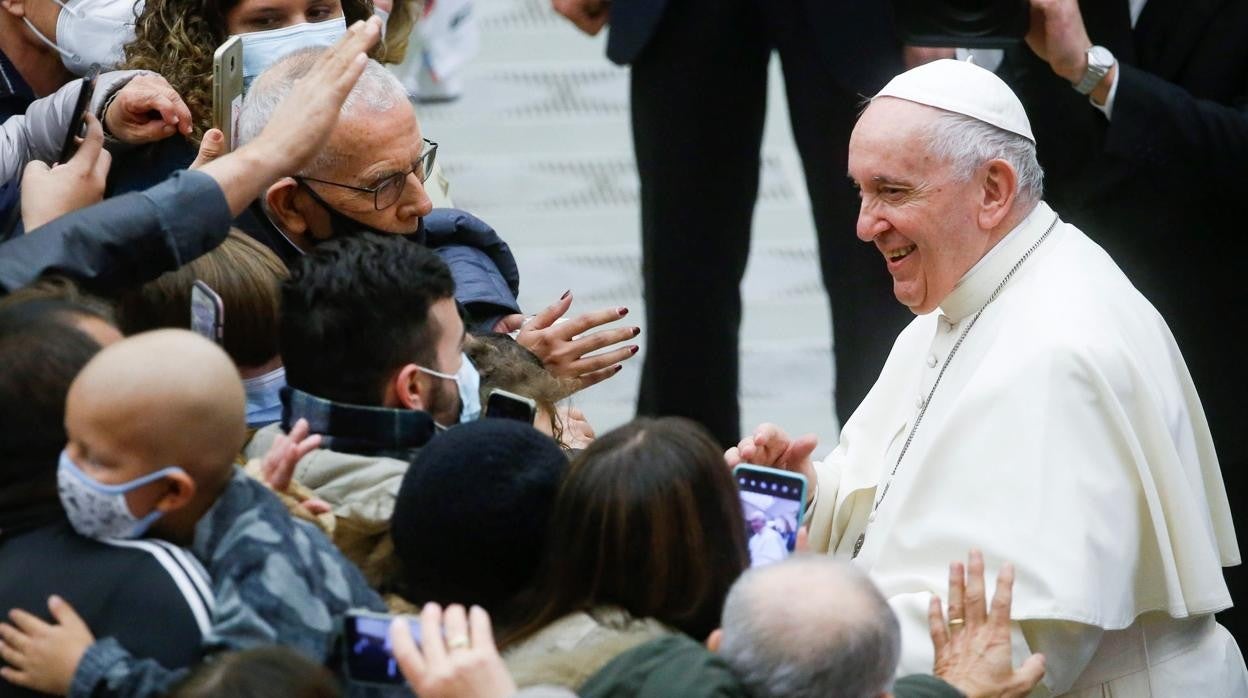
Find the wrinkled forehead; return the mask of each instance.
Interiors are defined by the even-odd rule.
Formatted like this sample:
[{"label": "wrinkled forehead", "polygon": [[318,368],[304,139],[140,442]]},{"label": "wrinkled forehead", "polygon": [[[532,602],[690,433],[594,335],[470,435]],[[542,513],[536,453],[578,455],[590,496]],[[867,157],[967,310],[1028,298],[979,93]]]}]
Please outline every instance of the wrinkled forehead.
[{"label": "wrinkled forehead", "polygon": [[423,150],[422,132],[413,107],[406,99],[387,109],[378,110],[364,104],[359,104],[343,114],[326,147],[334,156],[316,176],[346,182],[354,177],[388,167],[408,168]]},{"label": "wrinkled forehead", "polygon": [[892,97],[881,97],[872,101],[862,113],[851,134],[849,153],[849,170],[852,178],[856,167],[866,164],[877,164],[884,162],[913,169],[930,167],[938,165],[928,146],[928,137],[934,121],[942,112],[938,109]]}]

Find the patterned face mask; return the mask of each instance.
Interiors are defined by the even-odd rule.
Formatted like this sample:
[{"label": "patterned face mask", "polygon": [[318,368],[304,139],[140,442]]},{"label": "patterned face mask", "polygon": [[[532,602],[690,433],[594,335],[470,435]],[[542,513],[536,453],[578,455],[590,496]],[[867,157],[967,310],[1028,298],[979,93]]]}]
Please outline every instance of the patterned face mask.
[{"label": "patterned face mask", "polygon": [[131,512],[125,497],[126,493],[174,473],[186,473],[176,466],[167,467],[142,477],[117,485],[102,485],[86,474],[62,450],[58,468],[58,492],[63,507],[73,528],[82,536],[95,539],[127,539],[140,537],[163,513],[157,509],[140,518]]}]

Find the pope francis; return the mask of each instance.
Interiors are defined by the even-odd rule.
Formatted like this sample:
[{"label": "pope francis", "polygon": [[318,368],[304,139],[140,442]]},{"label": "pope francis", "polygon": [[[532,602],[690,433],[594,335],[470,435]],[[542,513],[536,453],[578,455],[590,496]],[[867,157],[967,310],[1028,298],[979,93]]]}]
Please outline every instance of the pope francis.
[{"label": "pope francis", "polygon": [[[1167,324],[1099,246],[1044,204],[1032,130],[1019,99],[993,73],[967,63],[941,59],[899,75],[872,100],[852,133],[848,173],[862,193],[857,235],[880,250],[898,299],[918,315],[898,338],[875,385],[843,428],[839,446],[820,463],[812,463],[813,437],[791,439],[775,425],[764,425],[726,454],[728,461],[773,465],[805,473],[815,493],[808,521],[812,548],[856,559],[888,597],[903,627],[901,674],[931,671],[928,600],[946,587],[948,563],[979,547],[990,570],[1015,563],[1014,642],[1019,661],[1033,651],[1045,654],[1047,673],[1038,692],[1074,696],[1247,696],[1248,673],[1235,642],[1212,614],[1232,605],[1220,568],[1240,562],[1221,474],[1199,398]],[[958,632],[961,609],[950,604],[951,631]]]}]

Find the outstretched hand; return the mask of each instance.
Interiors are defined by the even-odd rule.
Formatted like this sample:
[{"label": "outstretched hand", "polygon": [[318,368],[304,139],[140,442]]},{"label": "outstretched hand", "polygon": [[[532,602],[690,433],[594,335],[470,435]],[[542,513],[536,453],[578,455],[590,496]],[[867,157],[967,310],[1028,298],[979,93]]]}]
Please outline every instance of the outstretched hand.
[{"label": "outstretched hand", "polygon": [[623,318],[628,314],[628,309],[621,307],[590,312],[559,322],[570,308],[573,300],[572,293],[568,290],[561,298],[520,326],[516,341],[540,358],[548,370],[557,377],[575,379],[578,383],[578,390],[582,390],[617,374],[622,369],[621,363],[635,355],[640,348],[636,345],[630,345],[595,354],[591,353],[638,337],[641,330],[637,326],[588,331]]},{"label": "outstretched hand", "polygon": [[744,438],[735,446],[728,449],[725,453],[725,460],[730,468],[743,463],[779,468],[804,475],[810,488],[817,487],[817,477],[811,457],[818,444],[818,438],[811,433],[792,440],[779,426],[765,422],[757,428],[753,434]]},{"label": "outstretched hand", "polygon": [[972,549],[965,572],[960,562],[951,563],[949,585],[949,623],[946,622],[939,597],[933,596],[929,608],[929,627],[935,650],[935,660],[933,673],[971,698],[1012,698],[1026,696],[1044,678],[1044,655],[1034,654],[1016,670],[1012,663],[1010,616],[1014,570],[1012,565],[1004,564],[998,574],[996,588],[989,612],[986,603],[983,555]]},{"label": "outstretched hand", "polygon": [[10,610],[9,616],[11,623],[0,623],[0,657],[8,666],[0,668],[0,677],[13,684],[36,691],[58,695],[67,695],[76,669],[83,655],[95,640],[89,628],[69,604],[58,596],[51,596],[48,601],[48,608],[56,622],[50,624],[29,613],[19,609]]},{"label": "outstretched hand", "polygon": [[22,178],[21,195],[21,213],[25,229],[29,232],[63,215],[98,202],[102,199],[111,162],[111,155],[103,148],[104,138],[102,126],[92,114],[85,114],[86,133],[74,155],[65,163],[49,165],[38,160],[28,163]]}]

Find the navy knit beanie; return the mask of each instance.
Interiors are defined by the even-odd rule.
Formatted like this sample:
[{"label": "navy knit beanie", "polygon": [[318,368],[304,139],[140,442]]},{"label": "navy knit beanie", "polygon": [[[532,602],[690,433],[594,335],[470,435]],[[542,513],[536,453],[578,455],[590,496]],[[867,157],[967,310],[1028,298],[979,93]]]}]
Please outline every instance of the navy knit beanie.
[{"label": "navy knit beanie", "polygon": [[532,582],[542,557],[548,523],[557,491],[568,466],[568,458],[552,438],[517,420],[486,418],[455,427],[431,440],[414,458],[400,487],[391,521],[392,538],[403,570],[403,595],[414,604],[439,603],[479,604],[493,614],[503,614],[501,606]]}]

